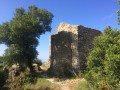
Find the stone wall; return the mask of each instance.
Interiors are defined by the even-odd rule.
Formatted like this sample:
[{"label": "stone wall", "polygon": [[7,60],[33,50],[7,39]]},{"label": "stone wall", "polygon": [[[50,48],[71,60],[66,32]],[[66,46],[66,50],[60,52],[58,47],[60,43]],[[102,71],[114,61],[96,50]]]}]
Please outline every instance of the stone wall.
[{"label": "stone wall", "polygon": [[76,73],[83,72],[85,68],[86,56],[88,55],[89,49],[93,47],[92,42],[95,36],[101,35],[100,34],[101,32],[94,29],[89,28],[79,25],[72,25],[65,23],[61,23],[56,29],[56,33],[51,35],[50,38],[50,63],[51,61],[50,69],[48,70],[52,71],[50,72],[56,76],[64,76],[71,75]]},{"label": "stone wall", "polygon": [[85,63],[86,61],[86,57],[88,56],[89,50],[90,49],[94,46],[93,45],[92,43],[95,37],[100,35],[102,33],[99,31],[91,28],[85,27],[80,25],[79,27],[78,25],[78,39],[79,37],[78,42],[78,52],[79,56],[78,54],[79,58],[78,56],[79,60],[79,72],[83,72],[84,71],[86,67]]},{"label": "stone wall", "polygon": [[66,32],[62,31],[57,34],[52,35],[51,38],[51,60],[50,58],[51,62],[51,66],[50,66],[52,70],[52,74],[53,73],[57,76],[63,76],[67,74],[66,71],[71,68],[72,68],[72,59],[71,44],[71,33]]}]

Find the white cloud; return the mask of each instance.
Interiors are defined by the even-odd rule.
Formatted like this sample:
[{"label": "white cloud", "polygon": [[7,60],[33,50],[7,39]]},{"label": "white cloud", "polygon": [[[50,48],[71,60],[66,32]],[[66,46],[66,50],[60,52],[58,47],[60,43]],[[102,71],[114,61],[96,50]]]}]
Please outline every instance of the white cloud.
[{"label": "white cloud", "polygon": [[111,14],[109,15],[108,15],[102,18],[102,22],[103,21],[109,20],[115,15]]}]

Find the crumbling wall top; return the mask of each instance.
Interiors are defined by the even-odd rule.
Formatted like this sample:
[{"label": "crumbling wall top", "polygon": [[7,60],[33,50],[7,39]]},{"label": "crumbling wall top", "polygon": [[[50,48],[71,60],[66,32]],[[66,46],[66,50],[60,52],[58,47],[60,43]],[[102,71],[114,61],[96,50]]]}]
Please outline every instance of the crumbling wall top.
[{"label": "crumbling wall top", "polygon": [[[65,23],[60,23],[60,24],[56,29],[56,34],[62,31],[68,32],[72,32],[73,34],[77,34],[78,32],[78,31],[82,30],[86,30],[95,31],[93,30],[97,31],[98,31],[98,30],[87,27],[85,27],[81,25],[73,25]],[[100,32],[100,31],[99,30],[99,32]]]},{"label": "crumbling wall top", "polygon": [[73,32],[77,31],[79,25],[72,25],[65,23],[60,23],[60,24],[56,29],[56,31],[57,33],[63,31],[69,32]]}]

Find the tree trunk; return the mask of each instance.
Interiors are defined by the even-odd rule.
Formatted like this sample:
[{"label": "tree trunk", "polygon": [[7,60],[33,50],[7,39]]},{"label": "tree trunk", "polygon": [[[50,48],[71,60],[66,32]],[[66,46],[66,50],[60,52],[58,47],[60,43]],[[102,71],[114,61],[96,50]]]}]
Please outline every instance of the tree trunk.
[{"label": "tree trunk", "polygon": [[32,60],[30,59],[28,59],[28,66],[30,70],[30,72],[34,72],[34,70],[32,64]]}]

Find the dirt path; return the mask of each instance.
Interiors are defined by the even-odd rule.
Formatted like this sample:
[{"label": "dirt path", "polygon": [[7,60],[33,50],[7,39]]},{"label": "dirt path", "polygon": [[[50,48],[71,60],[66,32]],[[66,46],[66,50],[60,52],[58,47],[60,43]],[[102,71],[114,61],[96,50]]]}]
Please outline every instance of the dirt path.
[{"label": "dirt path", "polygon": [[45,78],[52,83],[58,84],[59,85],[61,89],[59,90],[74,90],[74,88],[78,86],[79,82],[86,80],[84,78],[82,79],[73,79],[59,80],[55,80],[55,78]]},{"label": "dirt path", "polygon": [[68,83],[67,85],[64,81],[55,81],[55,79],[53,78],[48,78],[47,80],[51,82],[59,85],[61,89],[62,90],[70,90],[69,85],[68,87]]},{"label": "dirt path", "polygon": [[[46,80],[50,81],[52,83],[56,84],[60,86],[60,89],[58,90],[75,90],[76,87],[77,89],[79,82],[84,81],[86,80],[84,78],[80,79],[66,79],[62,80],[54,78],[49,78],[46,73],[45,74],[44,72],[43,77],[47,79]],[[41,67],[43,71],[46,72],[46,68],[45,70],[43,67]]]}]

